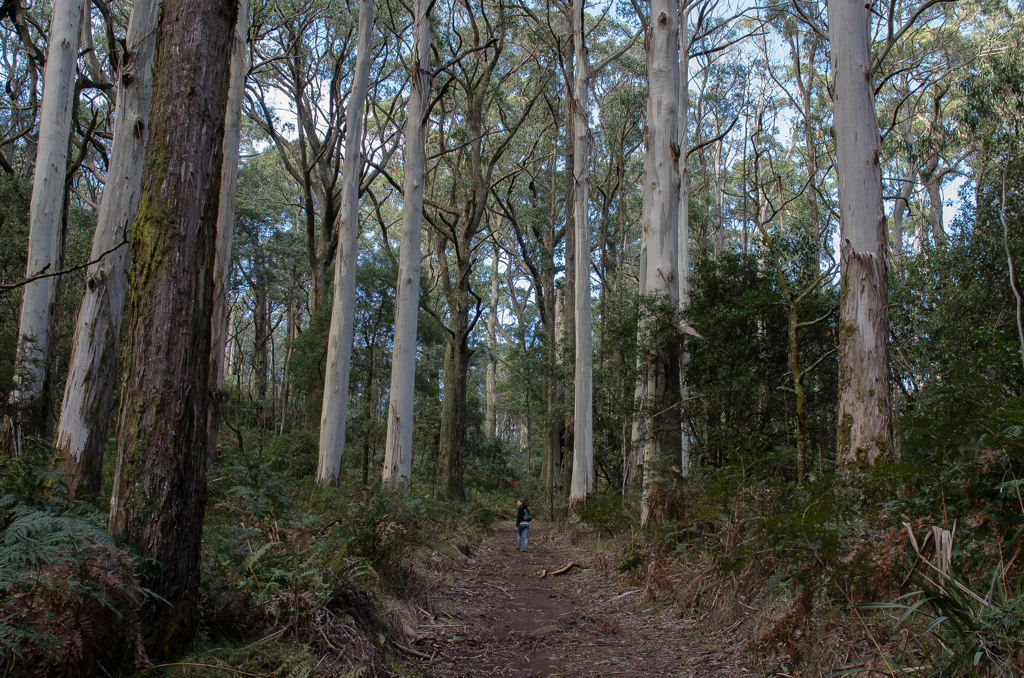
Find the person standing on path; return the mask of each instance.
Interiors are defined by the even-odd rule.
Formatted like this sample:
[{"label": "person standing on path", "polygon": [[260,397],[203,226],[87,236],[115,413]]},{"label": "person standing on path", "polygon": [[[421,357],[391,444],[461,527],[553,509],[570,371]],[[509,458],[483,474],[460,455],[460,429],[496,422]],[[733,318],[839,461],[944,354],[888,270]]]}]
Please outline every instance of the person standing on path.
[{"label": "person standing on path", "polygon": [[516,550],[526,552],[528,548],[528,534],[532,517],[526,503],[525,498],[520,498],[517,502],[518,509],[517,512],[516,527],[517,531]]}]

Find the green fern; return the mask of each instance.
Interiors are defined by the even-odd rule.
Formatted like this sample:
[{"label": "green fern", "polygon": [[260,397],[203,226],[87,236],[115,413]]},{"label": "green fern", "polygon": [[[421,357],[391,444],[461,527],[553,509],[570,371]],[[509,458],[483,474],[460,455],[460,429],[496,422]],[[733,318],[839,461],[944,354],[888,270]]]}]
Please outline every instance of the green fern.
[{"label": "green fern", "polygon": [[258,547],[247,557],[243,560],[243,568],[251,570],[278,542],[268,542]]},{"label": "green fern", "polygon": [[105,517],[86,503],[68,501],[59,482],[48,468],[31,472],[32,483],[23,484],[13,492],[0,497],[0,619],[0,663],[18,674],[28,672],[93,674],[101,654],[115,650],[114,645],[135,645],[133,629],[137,628],[136,614],[146,594],[136,580],[136,561],[120,540],[104,530]]},{"label": "green fern", "polygon": [[310,655],[308,650],[303,648],[288,657],[275,673],[282,678],[310,678],[313,669],[310,663]]}]

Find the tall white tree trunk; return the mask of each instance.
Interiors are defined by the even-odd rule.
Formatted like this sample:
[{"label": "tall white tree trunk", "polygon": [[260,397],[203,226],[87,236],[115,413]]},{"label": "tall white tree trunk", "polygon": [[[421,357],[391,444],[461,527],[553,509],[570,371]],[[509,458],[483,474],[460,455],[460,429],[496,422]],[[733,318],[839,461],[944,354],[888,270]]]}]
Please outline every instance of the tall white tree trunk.
[{"label": "tall white tree trunk", "polygon": [[[647,39],[647,66],[649,87],[647,116],[648,136],[645,164],[645,216],[643,227],[646,237],[646,291],[678,302],[678,225],[680,180],[679,167],[680,152],[678,132],[679,67],[678,6],[674,0],[651,0],[651,23]],[[656,479],[655,464],[679,439],[678,428],[671,432],[666,425],[669,418],[676,416],[674,407],[665,412],[647,414],[644,444],[644,490],[641,508],[641,523],[650,522],[653,499],[652,492]],[[664,410],[669,404],[660,402],[678,383],[678,355],[675,349],[660,344],[652,347],[646,362],[647,395]]]},{"label": "tall white tree trunk", "polygon": [[[690,290],[689,275],[690,265],[688,212],[689,204],[689,177],[687,157],[688,111],[688,75],[689,47],[688,24],[689,5],[686,0],[681,0],[680,9],[679,43],[680,47],[680,79],[678,110],[678,133],[680,180],[678,220],[678,258],[679,308],[683,322],[688,321],[685,314],[689,301]],[[680,472],[685,477],[689,475],[690,455],[690,442],[689,429],[685,415],[681,419],[681,439]],[[687,381],[686,377],[687,355],[685,345],[681,344],[680,366],[679,370],[680,390],[683,401],[681,412],[686,412]]]},{"label": "tall white tree trunk", "polygon": [[383,481],[410,482],[413,465],[412,452],[415,382],[417,322],[419,307],[419,286],[422,258],[421,243],[424,185],[426,118],[430,98],[431,76],[429,57],[432,29],[429,11],[432,4],[429,0],[415,0],[414,42],[411,81],[405,135],[405,179],[403,201],[403,219],[400,248],[399,275],[397,282],[395,328]]},{"label": "tall white tree trunk", "polygon": [[[55,0],[52,10],[39,125],[37,153],[30,206],[30,224],[26,276],[57,272],[61,265],[63,206],[72,110],[74,99],[80,34],[84,11],[84,0]],[[52,276],[38,279],[25,285],[21,306],[15,387],[11,396],[12,404],[26,406],[38,401],[42,391],[50,355],[53,312],[59,277]]]},{"label": "tall white tree trunk", "polygon": [[343,174],[342,203],[339,216],[337,253],[335,262],[334,295],[328,345],[327,364],[321,421],[317,482],[322,485],[335,485],[340,471],[344,448],[353,334],[357,259],[356,252],[359,231],[358,212],[359,186],[362,163],[361,155],[362,129],[368,87],[373,27],[373,0],[360,0],[356,70],[347,108],[347,125]]},{"label": "tall white tree trunk", "polygon": [[870,72],[869,15],[865,5],[851,0],[828,0],[832,68],[834,76],[834,120],[841,230],[841,272],[839,350],[838,461],[848,468],[862,463],[871,464],[889,448],[891,416],[888,362],[887,237],[882,201],[880,166],[878,162],[878,137]]},{"label": "tall white tree trunk", "polygon": [[589,220],[588,134],[589,130],[589,59],[584,40],[585,0],[574,0],[572,9],[575,50],[575,88],[572,110],[574,121],[574,161],[573,165],[574,195],[575,258],[576,264],[575,287],[575,351],[574,452],[570,494],[570,508],[583,502],[594,487],[592,376],[592,344],[590,279],[591,243]]},{"label": "tall white tree trunk", "polygon": [[226,345],[228,333],[228,289],[230,285],[231,252],[235,218],[236,194],[239,160],[241,111],[247,67],[247,43],[250,9],[250,0],[239,0],[238,14],[232,48],[229,88],[225,115],[224,156],[222,168],[213,271],[213,304],[211,324],[210,405],[207,442],[209,459],[215,458],[220,421]]},{"label": "tall white tree trunk", "polygon": [[58,456],[66,460],[60,464],[67,476],[71,495],[82,483],[88,492],[99,492],[102,464],[113,391],[118,372],[118,344],[127,284],[129,224],[134,220],[139,204],[146,145],[149,132],[149,112],[152,95],[152,67],[160,0],[135,0],[128,26],[124,64],[119,80],[110,164],[99,208],[92,248],[91,260],[103,259],[89,267],[73,340],[69,368],[55,445]]}]

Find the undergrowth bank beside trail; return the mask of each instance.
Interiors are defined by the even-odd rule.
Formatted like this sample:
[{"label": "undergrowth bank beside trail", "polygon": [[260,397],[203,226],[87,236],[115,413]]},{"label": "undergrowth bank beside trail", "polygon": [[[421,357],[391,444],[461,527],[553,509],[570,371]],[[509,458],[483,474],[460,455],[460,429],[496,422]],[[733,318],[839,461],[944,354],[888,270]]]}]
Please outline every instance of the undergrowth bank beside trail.
[{"label": "undergrowth bank beside trail", "polygon": [[622,532],[604,526],[628,523],[637,508],[617,492],[597,495],[575,520],[580,530],[620,541],[615,566],[644,586],[652,599],[673,601],[681,617],[697,619],[706,633],[725,631],[743,638],[745,650],[788,676],[881,675],[1020,676],[1024,665],[1024,565],[1021,558],[1024,511],[1014,440],[1002,440],[1002,449],[905,448],[903,463],[880,465],[869,473],[823,474],[800,487],[737,467],[702,471],[661,488],[663,521],[652,531]]},{"label": "undergrowth bank beside trail", "polygon": [[[284,676],[388,675],[428,585],[422,573],[468,549],[494,519],[514,516],[514,496],[472,493],[469,503],[444,502],[355,483],[337,488],[318,488],[309,479],[290,476],[286,462],[252,455],[224,456],[212,470],[203,542],[200,634],[190,654],[174,662],[153,668],[159,675],[194,676],[242,674]],[[2,550],[0,652],[5,676],[132,674],[151,666],[143,648],[136,614],[145,595],[146,563],[135,557],[130,543],[106,533],[101,497],[67,501],[60,476],[42,464],[7,475],[0,507]],[[11,463],[29,466],[33,460],[27,455]]]}]

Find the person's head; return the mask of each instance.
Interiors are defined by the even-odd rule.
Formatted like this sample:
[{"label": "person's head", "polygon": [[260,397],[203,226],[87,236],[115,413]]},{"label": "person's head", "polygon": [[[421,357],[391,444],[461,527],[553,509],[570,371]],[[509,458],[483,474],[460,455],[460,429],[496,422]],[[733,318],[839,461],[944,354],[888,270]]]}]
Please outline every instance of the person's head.
[{"label": "person's head", "polygon": [[525,506],[526,502],[525,498],[519,498],[517,501],[517,505],[520,506]]}]

